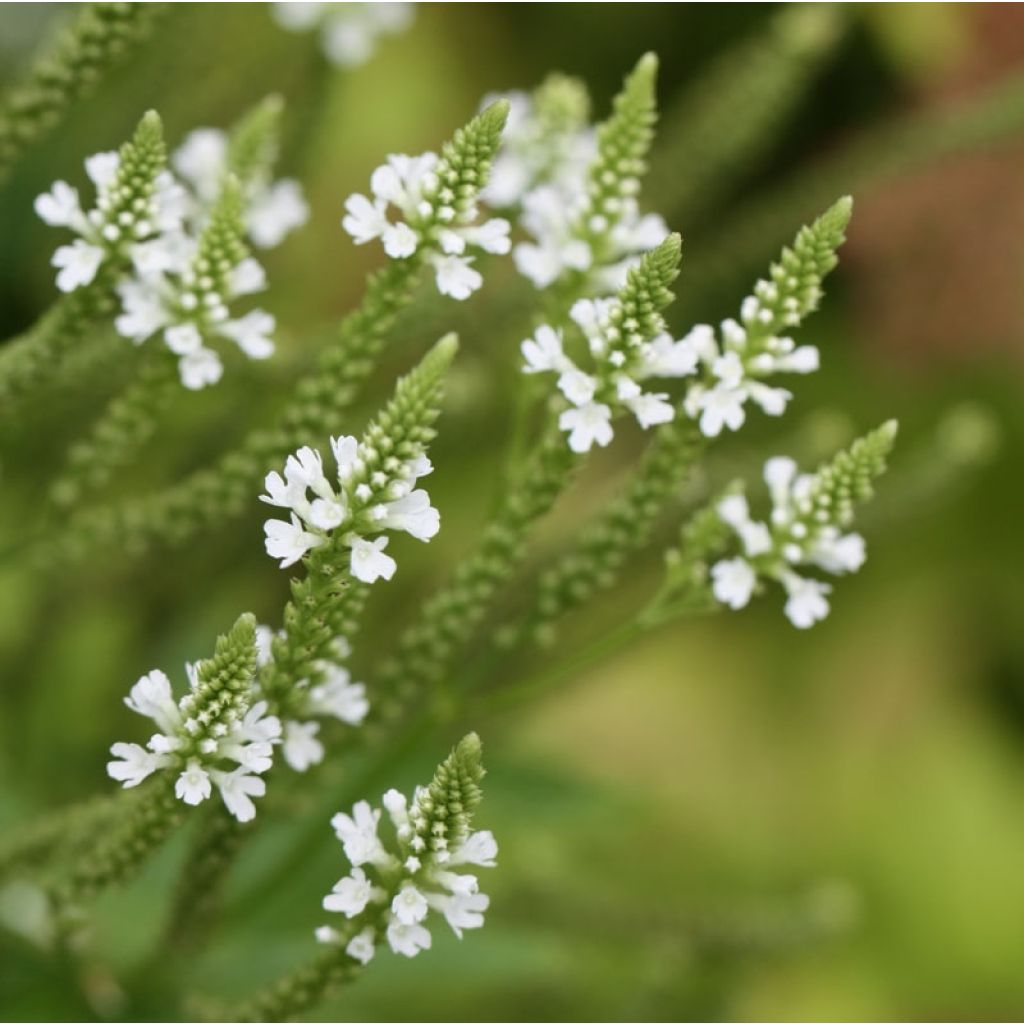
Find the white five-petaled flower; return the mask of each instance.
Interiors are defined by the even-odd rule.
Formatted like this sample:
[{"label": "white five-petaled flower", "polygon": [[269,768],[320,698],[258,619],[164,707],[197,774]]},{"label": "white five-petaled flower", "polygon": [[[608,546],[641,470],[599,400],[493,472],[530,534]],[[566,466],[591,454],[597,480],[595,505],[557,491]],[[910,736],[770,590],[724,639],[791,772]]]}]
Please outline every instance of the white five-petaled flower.
[{"label": "white five-petaled flower", "polygon": [[110,750],[115,759],[107,763],[107,774],[127,788],[137,786],[155,771],[168,770],[176,773],[174,789],[176,797],[191,806],[209,799],[215,786],[229,812],[242,822],[253,818],[256,810],[251,797],[264,795],[265,785],[259,775],[271,768],[273,747],[281,740],[281,723],[276,716],[269,715],[266,701],[249,699],[222,713],[210,708],[196,712],[197,689],[202,686],[196,665],[187,665],[191,690],[179,701],[175,701],[168,677],[161,670],[153,670],[136,681],[124,703],[133,711],[152,720],[159,731],[152,735],[146,748],[134,743],[114,743]]},{"label": "white five-petaled flower", "polygon": [[331,437],[331,446],[337,465],[336,486],[326,478],[320,453],[306,446],[287,458],[283,473],[268,473],[261,501],[290,511],[289,522],[273,519],[265,523],[266,549],[284,568],[298,561],[309,551],[325,543],[332,532],[340,529],[343,542],[350,550],[349,566],[353,577],[365,583],[392,579],[398,563],[385,551],[389,538],[369,535],[388,530],[404,532],[424,542],[437,535],[441,519],[424,489],[414,489],[415,481],[433,471],[429,460],[422,454],[403,462],[391,458],[384,461],[384,468],[367,474],[372,454],[352,437]]},{"label": "white five-petaled flower", "polygon": [[382,799],[392,831],[386,845],[379,834],[382,812],[363,800],[355,805],[351,815],[337,814],[331,821],[353,868],[322,901],[325,910],[342,915],[352,923],[346,928],[321,927],[315,932],[319,942],[338,945],[345,943],[346,954],[363,964],[369,962],[381,937],[397,955],[412,957],[431,947],[432,937],[428,926],[432,911],[441,916],[460,939],[466,929],[482,928],[490,899],[480,891],[477,876],[462,869],[469,866],[488,868],[496,865],[497,845],[490,831],[470,832],[449,847],[438,835],[429,848],[415,829],[417,821],[422,826],[428,791],[418,788],[411,804],[399,790],[389,790]]},{"label": "white five-petaled flower", "polygon": [[266,277],[258,261],[246,256],[229,271],[224,292],[217,291],[209,275],[199,272],[204,260],[194,239],[179,235],[169,235],[148,244],[143,261],[136,260],[136,275],[116,285],[123,312],[114,320],[117,331],[138,345],[159,332],[166,347],[178,357],[179,373],[184,387],[194,391],[218,382],[224,369],[219,354],[209,343],[220,338],[231,342],[249,359],[266,360],[274,352],[272,337],[276,324],[273,316],[257,308],[233,319],[227,303],[263,289]]},{"label": "white five-petaled flower", "polygon": [[698,421],[701,432],[710,437],[718,436],[724,429],[736,431],[745,423],[746,403],[750,400],[770,416],[782,416],[792,395],[787,389],[770,386],[763,380],[777,373],[807,374],[817,370],[820,362],[818,349],[812,345],[797,346],[793,339],[779,332],[800,323],[796,298],[780,299],[778,285],[767,281],[758,281],[754,293],[743,301],[739,321],[730,318],[722,321],[718,333],[711,325],[699,324],[686,336],[700,360],[701,379],[689,389],[684,404],[685,413]]},{"label": "white five-petaled flower", "polygon": [[[358,245],[379,239],[391,259],[405,259],[422,250],[435,271],[435,281],[439,292],[458,300],[465,300],[482,285],[482,276],[474,266],[473,249],[492,254],[504,254],[510,252],[509,221],[495,217],[478,225],[473,223],[477,213],[475,205],[461,211],[456,206],[457,199],[440,179],[441,162],[436,154],[428,152],[418,156],[392,155],[371,176],[371,198],[356,192],[347,199],[342,225]],[[392,221],[389,216],[389,206],[397,210],[400,219]]]},{"label": "white five-petaled flower", "polygon": [[640,383],[651,377],[682,378],[695,372],[700,358],[697,349],[690,339],[675,340],[664,331],[647,338],[619,323],[621,307],[617,299],[581,300],[574,304],[569,315],[583,335],[594,372],[585,372],[566,354],[561,333],[548,325],[540,325],[532,336],[521,343],[526,374],[557,373],[556,385],[572,407],[561,413],[558,426],[568,434],[569,448],[578,453],[588,452],[594,445],[607,446],[614,436],[612,421],[616,410],[627,410],[644,430],[673,420],[677,412],[667,392],[644,391]]},{"label": "white five-petaled flower", "polygon": [[66,182],[57,180],[48,192],[36,197],[35,211],[47,225],[66,228],[81,236],[70,244],[58,247],[51,263],[58,268],[57,285],[61,291],[70,292],[91,284],[104,261],[120,258],[131,260],[153,240],[180,230],[185,210],[185,192],[169,172],[161,171],[155,177],[146,198],[130,196],[131,185],[120,183],[121,157],[115,152],[94,154],[85,161],[86,171],[96,190],[96,206],[87,212],[83,210],[78,191]]},{"label": "white five-petaled flower", "polygon": [[785,613],[796,628],[806,629],[828,616],[830,584],[794,572],[794,566],[813,566],[835,575],[858,571],[866,557],[864,538],[855,533],[843,533],[833,519],[828,498],[818,494],[819,479],[813,474],[799,474],[794,460],[779,456],[766,461],[763,474],[770,493],[773,507],[768,523],[752,520],[746,498],[741,494],[732,494],[720,500],[717,507],[719,518],[735,532],[743,548],[741,556],[718,561],[711,568],[712,592],[718,601],[734,609],[746,607],[760,578],[775,579],[786,591]]}]

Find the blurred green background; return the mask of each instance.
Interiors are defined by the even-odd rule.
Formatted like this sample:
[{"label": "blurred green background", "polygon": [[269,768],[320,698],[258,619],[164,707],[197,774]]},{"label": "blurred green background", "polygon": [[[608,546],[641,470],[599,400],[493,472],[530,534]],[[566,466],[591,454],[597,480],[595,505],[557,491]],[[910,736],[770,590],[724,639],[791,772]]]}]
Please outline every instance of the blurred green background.
[{"label": "blurred green background", "polygon": [[[265,4],[176,4],[154,36],[21,162],[0,192],[0,334],[24,330],[55,297],[49,260],[57,236],[34,217],[31,199],[58,176],[79,183],[84,156],[119,144],[146,107],[159,109],[172,142],[197,125],[226,125],[271,90],[288,100],[282,169],[304,181],[313,219],[268,258],[269,306],[281,322],[279,360],[232,366],[219,387],[181,396],[160,439],[104,499],[176,480],[270,412],[332,323],[356,302],[378,251],[354,248],[338,226],[344,200],[388,153],[435,148],[491,91],[535,86],[552,69],[583,77],[600,118],[623,75],[646,49],[660,54],[663,132],[654,153],[648,199],[685,238],[674,328],[732,312],[760,270],[801,223],[845,191],[857,198],[851,234],[823,307],[800,336],[821,346],[824,362],[781,422],[758,419],[722,445],[678,506],[783,450],[813,461],[891,415],[902,422],[898,451],[863,524],[871,556],[861,573],[836,585],[832,616],[807,635],[792,630],[774,593],[743,612],[676,624],[538,697],[475,716],[491,769],[480,819],[502,846],[487,926],[460,944],[448,934],[414,962],[382,957],[317,1019],[1018,1019],[1024,1012],[1024,531],[1022,359],[1024,330],[1024,9],[1009,4],[841,6],[814,15],[819,51],[766,140],[725,173],[702,179],[703,147],[678,145],[721,60],[778,30],[774,5],[428,5],[365,66],[344,72],[325,63],[313,35],[282,32]],[[103,768],[109,743],[143,734],[120,700],[141,672],[160,665],[176,679],[245,608],[276,622],[288,583],[262,551],[260,510],[177,551],[136,558],[114,551],[45,574],[12,545],[35,531],[46,488],[66,448],[118,386],[118,367],[105,366],[43,400],[0,444],[0,830],[109,787]],[[494,266],[482,293],[464,307],[424,297],[403,321],[352,427],[358,430],[399,372],[450,326],[464,341],[435,452],[431,494],[446,527],[429,547],[402,545],[398,577],[375,593],[352,661],[360,679],[473,540],[497,488],[520,337],[510,327],[531,296],[507,265]],[[288,784],[232,877],[228,912],[213,944],[178,966],[190,988],[239,996],[310,955],[321,897],[345,869],[326,820],[369,763],[357,753],[325,770],[318,785]],[[53,961],[13,930],[0,931],[0,1012],[4,1019],[167,1019],[169,971],[152,954],[188,837],[178,836],[134,884],[99,901],[93,943],[80,962]],[[630,435],[601,456],[542,533],[532,566],[558,551],[629,469],[643,439]],[[526,667],[532,671],[629,615],[658,582],[657,549],[631,564],[621,586],[568,623],[558,646]],[[0,77],[11,81],[62,17],[67,5],[6,4],[0,12]],[[374,776],[367,796],[424,779],[459,731],[446,721]],[[942,129],[992,96],[1002,105],[993,131]]]}]

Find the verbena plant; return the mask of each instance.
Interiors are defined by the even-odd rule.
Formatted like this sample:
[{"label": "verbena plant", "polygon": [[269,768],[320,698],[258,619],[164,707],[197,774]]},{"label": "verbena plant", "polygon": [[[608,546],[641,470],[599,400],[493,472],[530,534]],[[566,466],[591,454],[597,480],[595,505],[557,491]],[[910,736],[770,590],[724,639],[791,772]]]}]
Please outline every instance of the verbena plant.
[{"label": "verbena plant", "polygon": [[[409,958],[431,948],[431,926],[444,920],[458,936],[482,925],[488,904],[476,869],[496,866],[497,840],[474,825],[484,771],[473,715],[555,684],[569,671],[670,621],[743,607],[763,591],[779,591],[790,626],[804,631],[830,614],[831,579],[861,569],[867,545],[852,526],[896,439],[890,420],[807,472],[784,454],[766,461],[762,480],[738,481],[691,510],[665,545],[655,527],[678,513],[677,496],[727,434],[756,431],[763,417],[781,417],[821,358],[816,347],[795,337],[820,303],[853,210],[850,197],[834,197],[776,256],[727,320],[674,332],[666,319],[682,263],[681,237],[642,198],[656,121],[656,58],[648,53],[629,74],[604,120],[594,126],[584,84],[555,74],[532,92],[493,97],[435,153],[389,156],[371,176],[368,192],[347,197],[341,226],[355,244],[380,246],[384,262],[275,414],[262,420],[219,457],[164,490],[105,501],[109,480],[134,461],[186,391],[230,387],[239,358],[274,361],[275,318],[251,302],[272,285],[256,257],[315,216],[298,181],[274,177],[283,104],[264,100],[228,130],[198,129],[169,150],[157,112],[144,113],[131,139],[86,159],[87,192],[59,179],[35,201],[39,217],[64,235],[53,256],[58,296],[34,326],[0,348],[0,416],[12,421],[82,354],[116,351],[132,372],[87,433],[73,443],[46,499],[59,531],[42,530],[29,552],[41,568],[111,545],[124,557],[220,528],[265,502],[265,551],[290,577],[290,598],[276,621],[262,624],[246,611],[178,681],[153,667],[131,685],[124,703],[154,731],[145,742],[113,742],[106,774],[123,788],[13,831],[0,845],[0,873],[31,885],[41,908],[39,933],[55,950],[76,951],[93,897],[131,878],[183,823],[201,814],[163,940],[178,952],[207,934],[237,854],[274,805],[262,803],[286,772],[307,773],[304,785],[318,787],[317,765],[366,746],[385,775],[393,753],[440,721],[467,729],[429,781],[411,794],[358,792],[329,822],[296,822],[297,835],[334,829],[351,869],[325,896],[308,963],[235,1008],[187,1003],[218,1018],[271,1021],[300,1014],[368,968],[380,948]],[[361,682],[348,666],[368,595],[399,572],[408,537],[428,543],[445,524],[426,487],[447,377],[460,347],[455,335],[419,340],[426,350],[364,429],[355,432],[353,407],[393,336],[400,314],[433,290],[447,302],[472,302],[504,260],[523,277],[532,299],[507,342],[521,351],[512,415],[515,444],[493,455],[504,467],[491,516]],[[0,171],[59,116],[77,78],[95,76],[159,14],[124,5],[96,5],[0,111]],[[592,512],[538,574],[527,562],[534,533],[599,450],[622,433],[642,436],[644,448],[618,491]],[[632,560],[660,542],[665,565],[661,586],[594,646],[565,660],[551,643],[564,619],[622,580]],[[770,77],[765,119],[777,118],[834,32],[822,30],[724,67]],[[399,20],[318,21],[281,7],[287,28],[319,27],[326,52],[341,64],[357,63]],[[723,160],[763,143],[752,122],[728,137]],[[706,110],[679,129],[701,139],[709,122]],[[673,200],[684,210],[693,197],[682,188]],[[735,88],[737,106],[759,90]],[[506,337],[508,323],[483,326]]]}]

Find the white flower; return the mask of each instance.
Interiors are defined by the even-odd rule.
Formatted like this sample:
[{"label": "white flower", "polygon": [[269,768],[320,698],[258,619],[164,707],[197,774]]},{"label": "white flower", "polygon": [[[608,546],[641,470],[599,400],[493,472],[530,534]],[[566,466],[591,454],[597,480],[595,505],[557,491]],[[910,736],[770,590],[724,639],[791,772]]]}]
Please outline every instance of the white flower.
[{"label": "white flower", "polygon": [[332,716],[350,725],[360,725],[368,712],[370,706],[366,696],[366,689],[364,683],[353,683],[347,670],[338,665],[328,664],[323,668],[323,681],[309,689],[307,705],[312,713]]},{"label": "white flower", "polygon": [[265,794],[266,786],[263,778],[246,773],[245,769],[241,767],[231,772],[211,770],[210,775],[218,788],[222,799],[228,811],[240,822],[245,823],[255,818],[255,806],[250,797],[261,797]]},{"label": "white flower", "polygon": [[155,668],[142,677],[134,684],[124,702],[132,711],[152,719],[164,734],[172,734],[181,726],[181,715],[177,704],[173,698],[170,681],[164,672]]},{"label": "white flower", "polygon": [[257,247],[265,249],[273,248],[280,244],[291,231],[305,224],[309,217],[309,208],[299,183],[292,179],[283,179],[258,192],[250,202],[246,211],[246,220],[250,238]]},{"label": "white flower", "polygon": [[842,535],[834,528],[830,527],[822,530],[815,539],[807,555],[809,561],[834,574],[855,572],[861,568],[866,559],[866,545],[863,537],[855,533]]},{"label": "white flower", "polygon": [[354,536],[351,541],[351,552],[350,569],[353,576],[365,583],[372,583],[381,578],[388,580],[392,578],[397,567],[395,560],[382,552],[389,542],[387,537],[379,537],[372,541]]},{"label": "white flower", "polygon": [[518,271],[540,289],[547,288],[568,270],[585,271],[589,269],[593,259],[590,245],[576,233],[576,218],[578,214],[578,203],[570,202],[560,189],[550,185],[542,185],[523,195],[520,224],[536,241],[517,244],[513,250],[513,259]]},{"label": "white flower", "polygon": [[474,893],[459,893],[443,896],[435,896],[432,902],[436,903],[455,934],[461,939],[463,929],[481,928],[484,923],[483,913],[489,906],[489,896],[475,891]]},{"label": "white flower", "polygon": [[547,325],[540,325],[532,338],[524,340],[521,344],[521,350],[526,363],[523,371],[529,374],[552,371],[563,373],[573,366],[564,354],[560,333]]},{"label": "white flower", "polygon": [[[357,192],[346,199],[342,226],[358,245],[380,238],[388,257],[404,260],[428,245],[427,260],[433,268],[438,291],[457,300],[465,300],[482,285],[482,276],[473,265],[474,257],[467,254],[467,249],[475,248],[487,253],[509,252],[509,223],[502,218],[493,218],[480,225],[469,223],[476,211],[472,205],[457,209],[452,203],[462,201],[441,184],[439,177],[445,167],[432,152],[415,157],[393,153],[371,176],[372,199]],[[399,220],[392,221],[389,215],[391,206],[397,209]]]},{"label": "white flower", "polygon": [[428,915],[428,901],[412,882],[406,882],[392,900],[391,910],[395,918],[403,924],[410,925],[420,922]]},{"label": "white flower", "polygon": [[275,741],[281,736],[282,728],[280,720],[277,716],[267,714],[269,704],[265,701],[258,701],[251,706],[242,719],[234,728],[234,734],[241,740],[256,742],[269,743]]},{"label": "white flower", "polygon": [[171,156],[172,167],[188,181],[203,202],[209,204],[216,200],[228,163],[228,138],[224,132],[211,128],[198,128],[189,133],[181,145]]},{"label": "white flower", "polygon": [[323,898],[323,906],[325,910],[342,913],[349,919],[363,912],[371,901],[381,901],[385,896],[384,891],[372,884],[361,867],[353,867],[352,873],[336,883],[331,894]]},{"label": "white flower", "polygon": [[210,775],[201,766],[197,760],[191,759],[176,781],[175,792],[177,797],[190,805],[197,805],[209,797],[212,791]]},{"label": "white flower", "polygon": [[405,496],[384,506],[386,513],[380,521],[381,526],[390,529],[403,530],[419,540],[426,541],[436,536],[440,528],[440,516],[438,510],[430,505],[429,495],[425,490],[417,489]]},{"label": "white flower", "polygon": [[60,291],[71,292],[94,281],[99,268],[105,257],[105,249],[80,239],[76,239],[72,244],[60,246],[54,253],[51,261],[52,265],[60,270],[55,280]]},{"label": "white flower", "polygon": [[285,568],[297,562],[310,550],[324,543],[323,537],[306,532],[293,512],[289,523],[278,520],[267,520],[264,525],[266,551],[271,557],[280,559],[280,567]]},{"label": "white flower", "polygon": [[720,384],[701,393],[697,404],[700,414],[699,426],[702,433],[709,437],[717,437],[724,427],[734,431],[738,430],[745,421],[745,412],[743,407],[746,397],[746,391]]},{"label": "white flower", "polygon": [[122,783],[125,788],[130,788],[138,785],[153,772],[170,764],[170,759],[165,755],[149,751],[135,743],[118,742],[113,744],[110,749],[111,754],[120,759],[107,762],[107,772],[110,777]]},{"label": "white flower", "polygon": [[371,808],[368,802],[360,801],[353,808],[352,817],[340,812],[331,819],[331,824],[343,845],[346,856],[353,866],[359,866],[366,863],[388,864],[392,859],[381,843],[377,833],[381,812]]},{"label": "white flower", "polygon": [[559,377],[557,381],[558,388],[572,404],[580,407],[591,404],[598,386],[598,381],[593,377],[570,365]]},{"label": "white flower", "polygon": [[644,393],[625,402],[636,417],[638,422],[643,429],[669,422],[674,418],[675,412],[674,406],[668,401],[668,395],[664,393]]},{"label": "white flower", "polygon": [[461,301],[466,299],[483,285],[482,275],[472,267],[472,258],[450,255],[433,257],[433,262],[437,287],[440,293]]},{"label": "white flower", "polygon": [[388,926],[386,934],[388,942],[392,950],[396,953],[410,958],[415,956],[422,950],[431,948],[432,940],[430,932],[420,924],[405,924],[396,919],[392,919]]},{"label": "white flower", "polygon": [[756,573],[746,561],[740,558],[718,561],[712,568],[713,592],[716,599],[734,609],[742,608],[748,604],[757,580]]},{"label": "white flower", "polygon": [[320,725],[316,721],[302,722],[288,720],[284,725],[283,754],[286,761],[295,771],[304,772],[312,765],[320,763],[323,759],[324,751],[322,743],[316,738]]},{"label": "white flower", "polygon": [[448,865],[469,864],[485,867],[495,867],[498,848],[493,833],[489,830],[480,830],[472,833],[458,846],[450,851]]},{"label": "white flower", "polygon": [[80,232],[87,229],[85,217],[81,209],[78,192],[66,182],[59,180],[53,183],[50,192],[39,195],[34,202],[35,213],[48,225],[58,227],[67,227]]},{"label": "white flower", "polygon": [[218,382],[223,372],[223,366],[219,357],[216,352],[209,348],[201,347],[196,350],[183,355],[179,361],[179,374],[183,385],[190,390],[198,390]]},{"label": "white flower", "polygon": [[559,428],[569,433],[568,445],[575,453],[586,453],[595,443],[603,447],[608,445],[614,436],[610,421],[612,412],[608,406],[600,403],[592,403],[582,407],[565,410],[559,415]]},{"label": "white flower", "polygon": [[346,953],[364,965],[370,962],[375,955],[376,943],[376,937],[373,928],[367,927],[353,937],[346,947]]},{"label": "white flower", "polygon": [[240,319],[225,322],[219,326],[219,333],[235,342],[246,356],[257,360],[266,359],[274,353],[274,345],[271,336],[276,326],[275,318],[262,310],[254,309]]},{"label": "white flower", "polygon": [[825,595],[831,592],[831,586],[813,579],[803,578],[793,573],[785,573],[780,577],[788,595],[784,612],[796,628],[806,629],[827,616],[829,611],[829,604]]}]

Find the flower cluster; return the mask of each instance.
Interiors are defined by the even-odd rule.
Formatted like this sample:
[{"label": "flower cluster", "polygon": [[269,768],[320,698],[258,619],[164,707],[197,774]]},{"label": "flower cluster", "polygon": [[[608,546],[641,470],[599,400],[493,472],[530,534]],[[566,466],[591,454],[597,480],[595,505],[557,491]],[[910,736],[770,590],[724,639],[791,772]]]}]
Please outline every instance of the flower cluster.
[{"label": "flower cluster", "polygon": [[769,415],[781,416],[793,394],[785,388],[769,386],[764,380],[777,373],[807,374],[819,369],[819,350],[811,345],[797,345],[787,333],[798,326],[816,308],[822,295],[821,281],[836,264],[835,252],[843,240],[853,205],[848,196],[838,201],[816,221],[799,232],[791,247],[784,248],[778,261],[771,265],[767,279],[759,280],[741,306],[739,319],[723,320],[717,333],[712,326],[703,323],[693,328],[686,339],[698,353],[702,373],[700,381],[689,389],[683,406],[687,414],[698,421],[701,432],[710,438],[719,435],[724,427],[736,431],[746,422],[746,403],[751,400]]},{"label": "flower cluster", "polygon": [[86,169],[97,190],[96,208],[84,213],[76,190],[61,180],[35,201],[38,215],[50,225],[69,227],[82,237],[57,249],[52,262],[60,268],[57,286],[67,292],[93,283],[102,266],[110,267],[109,283],[122,302],[115,326],[119,334],[139,345],[157,333],[177,360],[183,386],[193,391],[218,382],[224,369],[213,341],[230,342],[251,359],[265,359],[273,353],[274,317],[258,308],[233,318],[228,304],[265,288],[263,267],[249,255],[243,237],[264,249],[275,245],[309,216],[299,184],[290,180],[271,182],[272,132],[263,110],[257,110],[256,131],[244,120],[237,133],[261,156],[235,168],[230,157],[233,137],[209,128],[192,133],[171,159],[179,179],[168,168],[159,117],[147,113],[132,140],[117,153],[100,153],[86,160]]},{"label": "flower cluster", "polygon": [[572,407],[562,412],[558,425],[568,433],[568,443],[573,452],[588,452],[593,445],[607,446],[613,438],[612,417],[617,409],[629,410],[644,429],[672,420],[676,412],[666,392],[645,392],[639,383],[651,377],[676,378],[693,374],[697,365],[697,354],[689,340],[675,341],[666,331],[659,309],[672,297],[666,286],[676,274],[680,250],[679,236],[672,235],[629,274],[627,284],[614,299],[578,300],[570,310],[570,317],[584,335],[594,373],[585,372],[564,351],[562,332],[544,324],[521,345],[526,373],[556,372],[558,388]]},{"label": "flower cluster", "polygon": [[164,167],[164,152],[160,122],[152,112],[144,117],[133,139],[118,152],[101,152],[85,159],[85,170],[97,193],[94,208],[84,211],[78,190],[63,180],[56,181],[49,191],[35,198],[35,212],[47,225],[68,228],[79,236],[74,242],[57,248],[51,262],[59,271],[55,280],[60,291],[71,292],[93,283],[102,265],[113,266],[117,274],[133,262],[145,261],[154,240],[181,230],[187,207],[187,194]]},{"label": "flower cluster", "polygon": [[124,702],[133,711],[151,719],[158,728],[145,747],[135,743],[114,743],[110,750],[116,759],[107,764],[108,775],[128,788],[138,785],[155,772],[168,770],[177,773],[175,795],[184,802],[193,806],[209,798],[215,785],[228,811],[243,823],[256,815],[252,798],[265,795],[265,782],[260,776],[272,766],[273,745],[280,741],[281,722],[267,712],[267,702],[257,700],[251,681],[256,658],[253,617],[243,616],[229,635],[219,640],[214,658],[186,666],[190,689],[179,701],[174,698],[169,678],[157,668],[138,679]]},{"label": "flower cluster", "polygon": [[[316,682],[312,684],[306,679],[297,680],[288,692],[287,710],[280,708],[282,754],[287,764],[295,771],[303,772],[324,759],[324,747],[318,736],[321,724],[314,719],[321,717],[333,718],[349,726],[361,726],[370,708],[364,683],[352,682],[351,675],[341,662],[350,655],[350,648],[345,637],[336,637],[331,646],[334,660],[323,660],[316,663],[317,675]],[[261,625],[256,629],[257,666],[261,668],[271,663],[273,633],[269,626]]]},{"label": "flower cluster", "polygon": [[863,564],[867,555],[862,535],[845,531],[852,521],[854,502],[869,496],[871,480],[880,473],[896,432],[896,424],[890,421],[813,474],[800,474],[794,460],[780,456],[766,461],[763,475],[771,496],[772,509],[768,523],[752,519],[746,497],[738,493],[728,495],[717,504],[718,516],[740,539],[742,555],[716,562],[711,569],[712,589],[716,600],[736,610],[747,605],[760,579],[774,579],[787,593],[785,613],[796,628],[808,628],[828,615],[831,586],[815,578],[798,574],[795,567],[813,567],[835,575],[857,572]]},{"label": "flower cluster", "polygon": [[179,373],[184,386],[194,391],[218,382],[224,370],[219,354],[211,344],[214,340],[230,340],[250,359],[266,359],[273,353],[274,316],[258,308],[233,319],[227,303],[263,289],[267,280],[261,265],[248,255],[242,240],[241,199],[236,182],[230,179],[197,239],[183,233],[168,234],[149,243],[143,259],[135,259],[136,275],[116,285],[122,304],[122,312],[114,322],[119,333],[139,345],[159,331],[167,348],[178,357]]},{"label": "flower cluster", "polygon": [[[440,293],[458,300],[465,300],[482,285],[482,276],[473,266],[474,256],[467,254],[473,249],[496,254],[507,254],[511,248],[509,222],[502,218],[492,218],[480,224],[475,223],[478,213],[476,203],[459,189],[458,174],[443,157],[428,152],[418,156],[390,155],[386,163],[375,170],[371,178],[372,199],[357,193],[348,197],[342,225],[358,245],[380,238],[387,256],[396,259],[406,259],[421,251],[434,269],[436,285]],[[389,206],[396,207],[399,219],[392,221],[389,217]]]},{"label": "flower cluster", "polygon": [[[309,217],[309,207],[299,182],[291,178],[273,180],[271,174],[272,159],[262,159],[240,181],[243,203],[242,218],[247,236],[253,245],[261,249],[271,249],[280,244],[289,233],[305,224]],[[189,187],[188,215],[194,224],[201,224],[216,202],[230,174],[234,173],[230,156],[231,141],[228,133],[214,128],[200,128],[191,132],[171,157],[172,167]]]},{"label": "flower cluster", "polygon": [[[637,198],[654,115],[654,78],[657,60],[647,54],[627,80],[611,117],[592,135],[577,130],[569,133],[561,159],[554,162],[545,178],[522,195],[520,223],[532,240],[517,244],[512,255],[519,272],[539,288],[546,288],[569,273],[581,276],[598,293],[623,287],[628,270],[637,264],[641,253],[660,244],[670,232],[659,214],[642,214]],[[519,120],[524,139],[509,141],[509,152],[534,151],[537,128],[529,117]]]},{"label": "flower cluster", "polygon": [[399,33],[410,25],[414,16],[414,4],[405,2],[359,3],[334,3],[306,2],[280,2],[272,4],[275,19],[281,27],[291,31],[306,31],[319,28],[322,48],[329,60],[342,67],[353,67],[365,63],[373,54],[379,39],[386,35]]},{"label": "flower cluster", "polygon": [[430,460],[422,453],[404,461],[387,455],[369,439],[361,443],[352,435],[329,439],[337,468],[337,491],[325,475],[321,453],[306,446],[287,458],[283,476],[274,470],[265,479],[266,494],[259,496],[265,503],[290,510],[290,522],[272,519],[265,522],[266,552],[280,561],[281,568],[294,564],[310,550],[326,543],[333,533],[350,551],[350,572],[365,584],[393,577],[397,564],[386,552],[388,537],[369,538],[386,530],[402,530],[425,542],[439,531],[440,518],[424,489],[415,489],[416,481],[432,472]]},{"label": "flower cluster", "polygon": [[502,97],[509,102],[509,114],[501,148],[494,161],[490,179],[480,196],[488,205],[501,209],[519,206],[537,187],[549,187],[566,197],[572,197],[585,182],[588,170],[597,153],[596,130],[587,122],[589,101],[584,85],[576,80],[560,75],[552,75],[532,93],[517,91],[485,97],[484,106]]},{"label": "flower cluster", "polygon": [[497,845],[490,831],[470,831],[470,818],[479,799],[480,741],[473,733],[463,740],[439,769],[430,786],[417,788],[411,802],[394,788],[383,795],[382,801],[389,827],[383,839],[380,834],[382,811],[361,800],[349,814],[339,813],[331,821],[352,869],[323,900],[324,910],[343,915],[348,920],[339,927],[323,926],[315,932],[320,942],[342,946],[348,955],[364,964],[373,959],[378,943],[384,939],[395,953],[411,958],[432,945],[432,936],[426,925],[431,911],[441,915],[460,939],[464,930],[482,927],[489,898],[480,891],[477,876],[459,869],[496,866]]}]

